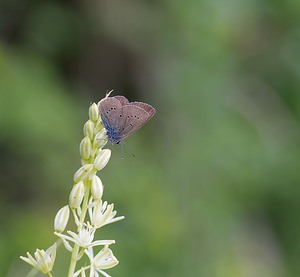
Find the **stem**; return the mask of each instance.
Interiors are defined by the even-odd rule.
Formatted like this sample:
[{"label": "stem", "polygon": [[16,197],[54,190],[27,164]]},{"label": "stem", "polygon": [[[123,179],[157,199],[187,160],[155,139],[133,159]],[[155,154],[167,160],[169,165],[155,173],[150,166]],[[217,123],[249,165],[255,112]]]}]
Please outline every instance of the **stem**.
[{"label": "stem", "polygon": [[[80,223],[77,230],[79,232],[82,227],[87,211],[88,207],[88,203],[90,188],[90,186],[85,183],[86,187],[86,189],[82,206],[82,209],[80,217]],[[77,244],[75,244],[72,252],[70,264],[69,268],[68,277],[73,277],[75,271],[77,260],[78,253],[79,249],[79,245]]]},{"label": "stem", "polygon": [[52,272],[48,272],[48,276],[51,277],[52,277],[54,276],[50,273]]}]

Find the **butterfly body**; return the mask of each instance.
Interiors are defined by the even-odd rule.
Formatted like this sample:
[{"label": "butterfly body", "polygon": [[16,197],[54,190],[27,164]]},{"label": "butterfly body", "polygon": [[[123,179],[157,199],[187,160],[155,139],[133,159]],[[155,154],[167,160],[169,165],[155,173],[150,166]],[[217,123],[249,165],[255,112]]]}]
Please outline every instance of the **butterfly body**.
[{"label": "butterfly body", "polygon": [[118,128],[112,127],[106,122],[103,122],[103,124],[107,132],[107,136],[109,141],[114,144],[120,144],[121,140],[120,142],[120,130]]},{"label": "butterfly body", "polygon": [[129,102],[124,96],[120,96],[108,97],[108,95],[103,99],[99,103],[99,109],[102,121],[105,128],[107,132],[107,137],[109,142],[113,144],[119,144],[126,138],[140,128],[150,120],[155,113],[155,109],[151,105],[141,102]]}]

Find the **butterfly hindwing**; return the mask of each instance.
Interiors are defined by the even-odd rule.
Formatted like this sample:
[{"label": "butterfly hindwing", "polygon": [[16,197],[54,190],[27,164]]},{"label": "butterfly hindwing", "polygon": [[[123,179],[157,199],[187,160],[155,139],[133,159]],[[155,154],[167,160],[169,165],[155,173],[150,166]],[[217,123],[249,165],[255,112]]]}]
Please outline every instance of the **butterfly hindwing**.
[{"label": "butterfly hindwing", "polygon": [[128,104],[129,103],[128,99],[123,96],[115,96],[111,98],[115,98],[119,100],[122,106]]},{"label": "butterfly hindwing", "polygon": [[134,105],[139,107],[143,109],[148,112],[149,116],[146,122],[145,123],[151,119],[155,113],[155,109],[150,105],[142,102],[132,102],[128,104],[133,105]]},{"label": "butterfly hindwing", "polygon": [[138,106],[129,104],[130,105],[124,105],[122,108],[122,113],[125,120],[124,122],[123,129],[121,129],[120,135],[120,139],[123,140],[124,139],[140,128],[148,121],[149,117],[149,115],[147,111]]}]

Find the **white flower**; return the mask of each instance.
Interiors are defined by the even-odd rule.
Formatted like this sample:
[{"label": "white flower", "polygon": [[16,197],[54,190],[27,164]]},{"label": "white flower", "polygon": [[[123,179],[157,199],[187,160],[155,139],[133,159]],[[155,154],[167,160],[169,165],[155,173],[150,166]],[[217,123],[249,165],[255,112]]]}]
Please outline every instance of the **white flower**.
[{"label": "white flower", "polygon": [[91,264],[91,273],[95,275],[91,275],[97,277],[99,276],[98,272],[102,274],[102,275],[106,277],[111,277],[107,273],[102,270],[104,269],[108,269],[113,267],[117,265],[119,262],[113,254],[113,252],[109,249],[107,245],[92,259]]},{"label": "white flower", "polygon": [[92,226],[88,226],[81,228],[77,234],[71,231],[66,232],[70,235],[69,236],[56,232],[54,232],[54,234],[61,238],[67,250],[72,251],[73,249],[70,245],[68,241],[70,241],[76,244],[85,249],[86,248],[101,245],[109,245],[115,243],[115,241],[113,240],[97,240],[93,242],[94,236],[94,234],[96,230],[97,229]]},{"label": "white flower", "polygon": [[91,222],[91,224],[97,228],[99,228],[105,225],[124,219],[124,216],[121,216],[114,218],[117,212],[113,211],[114,205],[115,204],[109,204],[108,206],[106,201],[103,203],[101,199],[99,199],[94,202],[91,203],[89,209],[88,209]]},{"label": "white flower", "polygon": [[24,261],[31,265],[43,273],[46,274],[52,271],[56,255],[56,244],[54,244],[46,250],[47,251],[37,249],[34,254],[35,258],[28,252],[26,254],[29,258],[21,256],[20,258]]},{"label": "white flower", "polygon": [[106,245],[94,258],[92,264],[93,262],[93,265],[97,270],[102,269],[106,269],[111,268],[117,265],[119,262],[113,254],[112,250],[108,248],[108,245]]},{"label": "white flower", "polygon": [[114,257],[113,253],[111,249],[109,249],[108,245],[105,245],[103,249],[94,257],[93,253],[93,249],[91,247],[85,250],[86,255],[88,256],[91,264],[88,266],[82,268],[75,273],[74,277],[80,276],[78,275],[81,274],[81,276],[85,276],[85,270],[90,270],[90,272],[89,276],[92,277],[99,277],[99,273],[106,277],[112,277],[103,270],[111,268],[115,266],[119,263],[119,262],[115,256]]}]

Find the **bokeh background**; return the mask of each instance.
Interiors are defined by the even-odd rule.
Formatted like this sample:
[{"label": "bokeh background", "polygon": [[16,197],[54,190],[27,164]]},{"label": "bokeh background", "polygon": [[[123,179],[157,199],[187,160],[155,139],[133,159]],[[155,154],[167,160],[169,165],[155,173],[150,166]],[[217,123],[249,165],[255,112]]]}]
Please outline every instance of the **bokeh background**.
[{"label": "bokeh background", "polygon": [[[82,126],[88,118],[88,109],[91,102],[98,102],[108,90],[114,89],[114,95],[121,94],[133,101],[142,101],[152,104],[157,110],[155,117],[144,127],[125,141],[125,160],[121,159],[121,148],[109,145],[113,152],[110,164],[99,174],[105,186],[104,199],[114,203],[119,215],[124,215],[126,220],[104,227],[96,237],[100,239],[114,239],[118,242],[111,248],[121,263],[107,272],[113,276],[154,276],[265,277],[300,276],[300,2],[291,0],[281,1],[228,0],[224,1],[194,0],[187,1],[167,0],[156,1],[136,0],[39,1],[31,0],[2,0],[0,8],[0,276],[17,277],[26,276],[31,268],[18,258],[27,251],[33,252],[37,247],[47,249],[53,242],[53,220],[57,210],[67,203],[74,173],[80,165],[78,148],[82,135]],[[61,247],[58,251],[54,276],[65,276],[69,259],[68,252]]]}]

